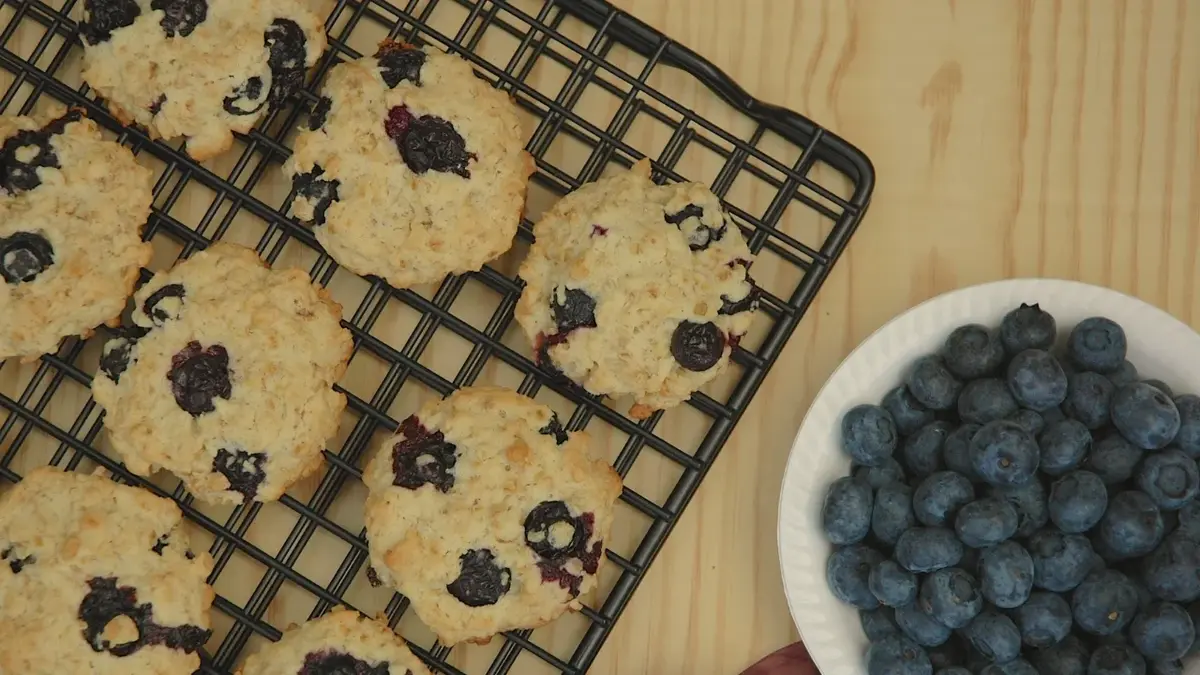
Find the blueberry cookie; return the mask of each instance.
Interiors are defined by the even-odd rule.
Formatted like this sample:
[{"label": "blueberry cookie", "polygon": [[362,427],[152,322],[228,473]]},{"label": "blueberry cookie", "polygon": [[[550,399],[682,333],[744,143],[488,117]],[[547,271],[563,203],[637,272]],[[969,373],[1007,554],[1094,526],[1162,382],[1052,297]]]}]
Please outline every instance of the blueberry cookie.
[{"label": "blueberry cookie", "polygon": [[407,595],[419,617],[447,644],[486,640],[500,631],[541,626],[568,610],[582,607],[579,597],[594,588],[621,483],[609,465],[589,457],[587,435],[566,432],[551,410],[515,392],[497,387],[476,387],[459,390],[443,401],[431,401],[401,423],[398,435],[386,441],[367,467],[363,478],[369,490],[365,513],[372,565],[380,581]]},{"label": "blueberry cookie", "polygon": [[408,648],[403,640],[385,624],[368,619],[349,609],[336,609],[328,614],[287,631],[278,642],[269,644],[248,658],[237,675],[430,675],[430,671]]},{"label": "blueberry cookie", "polygon": [[192,553],[178,506],[145,490],[118,484],[104,477],[43,468],[35,470],[0,496],[0,673],[35,675],[90,673],[96,675],[189,675],[201,665],[197,650],[210,638],[209,609],[215,596],[205,580],[214,563],[207,552]]},{"label": "blueberry cookie", "polygon": [[150,170],[138,165],[129,149],[103,138],[94,122],[60,106],[39,117],[0,116],[0,318],[0,360],[13,356],[32,357],[55,351],[61,338],[71,335],[89,336],[96,325],[117,321],[136,280],[139,268],[149,262],[152,248],[139,237],[149,213],[152,198]]},{"label": "blueberry cookie", "polygon": [[154,136],[169,139],[185,136],[187,152],[199,161],[213,157],[231,148],[234,132],[247,133],[264,114],[279,107],[304,84],[306,70],[314,65],[327,44],[322,20],[297,0],[85,0],[80,30],[84,46],[83,79],[103,97],[111,112],[125,124],[138,123]]},{"label": "blueberry cookie", "polygon": [[516,309],[516,318],[533,344],[539,364],[558,371],[593,394],[634,397],[631,415],[641,420],[656,410],[677,405],[725,369],[732,349],[748,330],[760,296],[748,271],[753,258],[739,231],[712,192],[699,183],[658,186],[649,179],[649,163],[643,160],[628,171],[583,186],[559,201],[535,226],[536,241],[519,272],[527,284]]},{"label": "blueberry cookie", "polygon": [[209,502],[274,501],[290,486],[319,468],[325,442],[335,434],[346,398],[331,387],[343,373],[353,345],[349,333],[340,326],[341,307],[299,269],[269,270],[252,250],[219,242],[154,278],[136,293],[131,325],[106,344],[92,389],[95,400],[108,410],[104,420],[114,448],[131,471],[146,476],[161,466],[181,478],[196,497]]},{"label": "blueberry cookie", "polygon": [[507,96],[476,77],[467,62],[457,56],[385,41],[375,56],[337,65],[326,78],[322,95],[284,168],[297,194],[292,209],[299,219],[313,226],[318,240],[338,263],[361,275],[378,275],[397,288],[438,281],[448,274],[475,270],[510,247],[523,209],[528,177],[534,168],[531,157],[523,151],[522,133],[515,106]]}]

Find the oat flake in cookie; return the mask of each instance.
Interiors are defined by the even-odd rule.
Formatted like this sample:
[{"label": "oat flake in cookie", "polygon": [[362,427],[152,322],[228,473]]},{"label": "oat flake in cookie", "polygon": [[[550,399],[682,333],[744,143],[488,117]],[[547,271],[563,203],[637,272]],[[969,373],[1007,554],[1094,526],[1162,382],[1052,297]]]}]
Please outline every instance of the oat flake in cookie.
[{"label": "oat flake in cookie", "polygon": [[328,614],[286,631],[280,641],[268,644],[247,659],[237,675],[430,675],[430,671],[407,647],[404,641],[385,624],[366,618],[354,611],[346,609],[335,609]]},{"label": "oat flake in cookie", "polygon": [[371,561],[379,580],[406,595],[420,618],[447,644],[485,641],[500,631],[541,626],[570,609],[582,607],[580,597],[594,588],[621,483],[610,466],[589,456],[587,434],[566,432],[550,409],[512,391],[495,387],[476,387],[459,390],[445,400],[429,402],[400,425],[399,434],[385,442],[368,465],[363,478],[369,490],[365,513]]},{"label": "oat flake in cookie", "polygon": [[56,107],[37,117],[0,116],[0,360],[15,356],[32,358],[55,350],[62,337],[73,335],[88,336],[98,324],[117,321],[136,280],[139,268],[148,262],[153,251],[139,236],[149,214],[151,199],[151,172],[137,164],[129,150],[102,137],[94,122],[83,117],[79,111]]},{"label": "oat flake in cookie", "polygon": [[327,44],[322,20],[298,0],[84,0],[80,32],[84,47],[83,79],[102,96],[112,113],[126,124],[137,123],[161,138],[187,137],[187,152],[199,161],[213,157],[232,147],[233,132],[247,133],[267,111],[275,109],[304,84],[306,70],[314,65]]},{"label": "oat flake in cookie", "polygon": [[696,182],[659,186],[649,179],[649,162],[641,161],[630,170],[583,186],[559,201],[535,226],[536,241],[519,272],[527,284],[516,310],[517,319],[534,346],[537,360],[596,394],[634,397],[631,415],[640,420],[658,409],[676,406],[724,370],[733,347],[748,330],[760,295],[748,271],[753,258],[737,228],[710,189]]},{"label": "oat flake in cookie", "polygon": [[93,396],[106,410],[105,421],[113,446],[131,471],[146,476],[161,466],[182,479],[193,494],[206,502],[274,501],[287,487],[319,468],[324,443],[335,434],[346,398],[331,387],[343,373],[353,344],[348,332],[340,326],[341,307],[299,269],[269,270],[251,249],[219,242],[151,279],[134,297],[133,323],[106,344],[93,385]]},{"label": "oat flake in cookie", "polygon": [[283,171],[292,178],[296,196],[292,209],[299,219],[313,226],[317,239],[340,264],[359,274],[380,276],[397,288],[438,281],[448,274],[475,270],[510,247],[523,209],[528,177],[533,169],[532,158],[522,150],[523,138],[515,106],[506,95],[476,77],[462,57],[385,41],[375,56],[341,64],[330,70],[307,130],[301,132]]},{"label": "oat flake in cookie", "polygon": [[176,504],[139,488],[117,484],[105,477],[41,468],[28,473],[22,481],[0,493],[0,673],[18,675],[59,675],[79,673],[98,675],[189,675],[201,665],[197,651],[210,637],[209,611],[214,593],[205,581],[214,563],[206,551],[192,551]]}]

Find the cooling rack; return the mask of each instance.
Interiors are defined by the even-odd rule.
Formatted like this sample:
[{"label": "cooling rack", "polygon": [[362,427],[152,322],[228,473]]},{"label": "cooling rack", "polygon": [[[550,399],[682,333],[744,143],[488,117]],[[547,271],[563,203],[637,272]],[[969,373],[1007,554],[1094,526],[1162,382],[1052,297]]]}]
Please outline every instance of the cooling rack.
[{"label": "cooling rack", "polygon": [[[339,436],[328,445],[323,470],[273,504],[216,508],[194,501],[170,475],[141,480],[111,458],[99,410],[87,392],[106,334],[64,341],[57,352],[32,363],[0,362],[0,491],[36,465],[51,464],[75,471],[107,470],[115,479],[176,499],[186,515],[194,547],[206,546],[214,558],[214,635],[202,653],[201,674],[226,675],[263,640],[277,640],[282,629],[343,604],[386,618],[436,673],[585,673],[685,508],[855,231],[869,203],[875,177],[869,160],[852,145],[799,114],[758,101],[699,55],[601,0],[324,0],[330,46],[295,104],[274,112],[223,157],[201,164],[190,160],[177,145],[151,141],[141,130],[123,128],[105,111],[79,77],[76,23],[83,1],[0,0],[0,114],[24,114],[52,100],[79,106],[156,172],[154,209],[144,233],[156,252],[141,281],[218,238],[253,246],[269,263],[307,268],[343,305],[356,350],[340,387],[349,400]],[[507,385],[554,407],[570,429],[587,429],[626,481],[598,591],[583,610],[542,629],[509,633],[485,646],[444,647],[418,622],[404,597],[371,586],[361,516],[361,470],[368,452],[423,400],[475,382]],[[402,291],[343,270],[321,250],[310,231],[288,216],[291,194],[277,171],[330,66],[369,52],[386,36],[457,52],[518,103],[537,167],[526,213],[512,251],[478,273],[448,277],[439,284]],[[723,199],[758,257],[752,271],[764,295],[753,329],[735,350],[730,371],[679,408],[638,422],[625,415],[629,402],[597,400],[557,384],[529,360],[529,348],[511,320],[522,285],[514,273],[532,237],[531,223],[559,195],[643,156],[652,157],[655,181],[703,180]]]}]

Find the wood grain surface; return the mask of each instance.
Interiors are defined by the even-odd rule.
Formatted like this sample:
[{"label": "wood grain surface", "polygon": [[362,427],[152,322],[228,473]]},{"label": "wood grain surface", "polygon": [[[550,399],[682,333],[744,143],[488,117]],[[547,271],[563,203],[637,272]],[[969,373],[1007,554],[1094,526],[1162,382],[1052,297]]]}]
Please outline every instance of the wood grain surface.
[{"label": "wood grain surface", "polygon": [[[775,524],[780,477],[793,437],[814,394],[843,357],[870,332],[911,305],[955,287],[1013,276],[1064,277],[1110,286],[1165,308],[1193,326],[1200,326],[1197,256],[1200,235],[1200,7],[1189,0],[1012,0],[614,0],[622,7],[711,59],[757,97],[803,112],[862,148],[874,162],[879,180],[869,215],[611,635],[591,672],[603,675],[733,675],[797,637],[784,600],[776,555]],[[66,380],[42,416],[84,439],[100,414],[87,406],[87,390]],[[235,550],[217,584],[218,593],[237,606],[247,601],[266,568]],[[348,549],[344,542],[320,530],[295,566],[308,577],[325,582]],[[297,515],[278,504],[264,506],[245,536],[266,552],[278,551]],[[645,452],[628,480],[641,493],[660,500],[679,477],[679,467]],[[655,83],[701,114],[736,126],[736,117],[694,82],[665,75]],[[314,597],[287,581],[262,618],[277,628],[305,619]],[[423,365],[451,380],[469,350],[467,343],[439,330],[440,342],[420,358]],[[222,214],[230,206],[193,182],[169,208],[171,215],[191,225],[213,206]],[[5,47],[46,67],[60,44],[37,29],[21,28]],[[360,353],[352,362],[343,385],[367,399],[379,387],[386,365]],[[553,653],[566,659],[587,621],[572,615],[534,636]],[[391,302],[373,332],[393,344],[402,345],[420,315]],[[61,446],[35,430],[12,458],[18,473],[49,460]],[[0,367],[0,392],[15,399],[40,370],[11,360]],[[486,647],[456,647],[449,660],[469,673],[483,673],[502,641]],[[361,524],[361,496],[352,485],[329,513],[333,520],[354,533]],[[453,307],[477,327],[487,322],[488,292],[470,286]],[[351,313],[366,292],[365,281],[339,270],[329,288]],[[243,211],[234,216],[226,238],[254,246],[267,226]],[[404,417],[435,391],[408,384],[387,408],[392,417]],[[346,597],[367,612],[382,609],[389,597],[359,578]],[[255,187],[255,194],[277,206],[287,192],[285,181],[270,173]],[[674,441],[697,440],[688,417],[674,417],[659,429]],[[284,245],[280,262],[310,268],[315,255],[293,241]],[[156,236],[153,270],[168,268],[182,248]],[[426,647],[433,640],[409,611],[399,629]],[[646,152],[665,141],[661,128],[635,132],[634,144]],[[526,653],[512,667],[520,675],[554,672]],[[684,160],[679,172],[701,179],[713,169],[707,159]],[[482,379],[515,387],[519,376],[490,364]],[[636,544],[641,530],[629,524],[613,534],[614,549]],[[238,176],[235,153],[206,164],[217,174]],[[100,346],[91,341],[76,361],[86,373],[94,370]],[[600,431],[599,445],[615,455],[625,438]],[[214,612],[217,632],[210,649],[231,629],[231,619]],[[78,86],[78,63],[66,62],[57,76]],[[572,162],[571,147],[553,147],[546,156],[554,162]],[[598,117],[615,109],[615,99],[587,103]],[[782,281],[785,271],[764,264],[761,282]],[[143,153],[146,163],[179,181],[174,169]],[[531,216],[547,206],[548,194],[531,194]],[[227,509],[202,508],[214,520],[239,519]],[[290,492],[302,502],[316,486],[316,478]],[[381,35],[365,34],[355,47],[365,52]],[[0,438],[0,455],[15,442],[16,429]],[[501,270],[515,270],[516,252],[496,263]],[[0,92],[10,87],[12,76],[0,68]],[[16,12],[0,4],[0,27]],[[561,76],[548,72],[532,76],[561,84]],[[504,337],[515,348],[527,349],[515,333]],[[349,416],[337,443],[344,440],[356,418]],[[213,537],[197,530],[198,545],[209,545]],[[503,49],[485,39],[478,49]],[[438,289],[415,289],[428,298]],[[94,441],[107,450],[102,432]]]}]

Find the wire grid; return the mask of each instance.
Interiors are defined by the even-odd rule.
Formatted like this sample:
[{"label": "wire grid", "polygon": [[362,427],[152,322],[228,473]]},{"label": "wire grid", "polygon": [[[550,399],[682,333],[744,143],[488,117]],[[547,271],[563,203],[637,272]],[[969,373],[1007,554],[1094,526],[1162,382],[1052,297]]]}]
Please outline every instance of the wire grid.
[{"label": "wire grid", "polygon": [[[529,245],[538,189],[547,201],[636,158],[651,154],[656,181],[679,181],[702,165],[716,167],[705,177],[732,213],[760,261],[754,270],[765,293],[753,337],[734,350],[735,376],[723,387],[699,392],[686,404],[688,434],[672,432],[661,411],[640,423],[627,417],[619,406],[553,382],[528,359],[528,346],[510,339],[513,310],[522,289],[514,261],[498,261],[478,273],[449,277],[430,289],[398,290],[373,277],[358,281],[352,304],[341,298],[356,347],[351,365],[365,360],[383,373],[371,392],[339,386],[349,401],[342,432],[325,452],[326,467],[308,489],[289,491],[278,505],[253,504],[220,511],[205,507],[169,477],[148,481],[129,473],[109,455],[101,433],[102,412],[86,394],[105,333],[92,340],[70,339],[35,365],[0,363],[0,380],[24,367],[18,387],[0,389],[0,405],[9,411],[0,426],[0,485],[21,479],[17,468],[46,462],[75,471],[101,466],[122,482],[140,485],[177,501],[216,561],[210,581],[217,589],[215,622],[224,626],[202,651],[202,673],[228,674],[256,639],[278,640],[282,626],[267,612],[286,584],[305,594],[310,619],[341,603],[353,607],[368,558],[365,534],[336,515],[338,496],[359,488],[364,455],[409,412],[407,392],[414,387],[439,396],[488,377],[497,362],[513,375],[511,387],[539,399],[551,391],[568,429],[608,430],[617,441],[613,465],[627,479],[621,502],[646,523],[626,551],[608,550],[612,578],[582,611],[583,625],[552,647],[530,631],[515,631],[494,642],[477,673],[532,672],[534,662],[548,672],[584,673],[847,243],[869,203],[874,177],[868,158],[844,141],[795,113],[757,102],[710,63],[602,0],[410,0],[405,6],[376,0],[331,0],[326,24],[331,44],[296,104],[270,114],[219,166],[196,164],[175,145],[151,141],[142,130],[119,126],[71,72],[81,50],[75,35],[81,0],[48,4],[39,0],[0,0],[0,114],[27,114],[43,97],[80,106],[157,171],[154,208],[143,236],[155,244],[159,270],[217,239],[248,238],[272,265],[303,251],[313,279],[327,286],[349,275],[321,250],[310,231],[285,215],[291,200],[262,196],[288,152],[287,142],[317,98],[321,79],[334,64],[367,53],[384,36],[455,51],[472,62],[480,76],[513,95],[532,129],[527,148],[537,161],[527,216],[521,224],[515,248]],[[435,672],[461,674],[463,658],[435,641],[412,637],[407,600],[395,593],[377,608]],[[347,551],[325,580],[301,570],[306,547],[314,538]],[[222,577],[240,559],[263,571],[252,592],[239,599],[222,592]],[[655,457],[670,468],[668,485],[656,496],[629,485],[636,467]],[[293,527],[269,547],[251,534],[266,507],[289,511]],[[452,335],[470,349],[454,372],[432,367],[423,356]],[[708,118],[675,102],[699,83],[729,108]],[[491,313],[468,319],[455,302],[486,287],[495,301]],[[380,319],[399,308],[415,317],[407,336],[382,335]],[[59,415],[55,405],[67,389],[84,391],[77,414]],[[179,206],[198,190],[209,200],[198,219]],[[746,175],[759,186],[751,200],[731,199]],[[596,93],[608,100],[608,118],[596,121]],[[535,76],[548,65],[562,76],[548,78]],[[761,284],[764,263],[775,284]],[[695,160],[696,149],[710,156],[706,164]],[[495,35],[509,47],[497,55]],[[13,36],[25,32],[22,49]],[[34,452],[39,438],[47,450]]]}]

